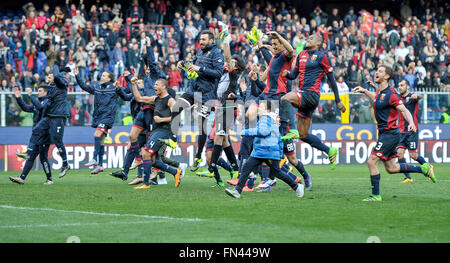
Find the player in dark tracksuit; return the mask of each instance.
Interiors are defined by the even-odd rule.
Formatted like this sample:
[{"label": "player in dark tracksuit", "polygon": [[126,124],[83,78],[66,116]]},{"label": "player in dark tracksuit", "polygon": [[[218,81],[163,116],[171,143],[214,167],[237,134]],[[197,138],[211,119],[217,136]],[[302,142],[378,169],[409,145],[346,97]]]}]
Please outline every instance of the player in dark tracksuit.
[{"label": "player in dark tracksuit", "polygon": [[166,80],[162,79],[157,80],[154,87],[156,95],[151,97],[145,96],[141,96],[136,87],[137,78],[132,79],[133,94],[138,102],[154,105],[154,113],[151,134],[147,139],[147,143],[145,149],[142,154],[144,171],[144,180],[143,185],[135,187],[134,189],[146,189],[150,188],[150,182],[149,182],[152,166],[164,171],[171,173],[175,178],[175,187],[178,187],[184,174],[182,170],[178,168],[176,169],[164,164],[158,157],[159,149],[163,146],[159,139],[169,139],[172,134],[170,129],[171,113],[171,109],[175,103],[175,99],[170,96],[167,90],[167,86],[168,84]]},{"label": "player in dark tracksuit", "polygon": [[94,96],[94,107],[92,127],[96,129],[94,135],[94,152],[93,159],[88,162],[85,166],[94,166],[94,168],[91,172],[91,174],[97,174],[100,172],[104,171],[103,165],[104,145],[104,140],[109,131],[113,126],[117,109],[118,92],[116,91],[116,87],[113,83],[113,73],[106,71],[102,73],[99,83],[95,86],[91,86],[84,83],[85,82],[78,77],[78,68],[75,68],[75,75],[77,83],[81,88]]},{"label": "player in dark tracksuit", "polygon": [[297,126],[299,133],[299,137],[293,137],[290,139],[300,139],[314,147],[328,154],[333,170],[337,163],[337,156],[338,150],[334,147],[328,147],[316,136],[308,133],[311,125],[312,114],[319,104],[320,96],[320,86],[325,74],[329,84],[335,96],[335,101],[340,111],[345,112],[345,105],[340,101],[338,89],[331,65],[327,56],[318,50],[322,44],[322,38],[318,35],[311,35],[307,40],[305,50],[299,53],[296,60],[295,67],[290,72],[286,70],[283,73],[287,78],[292,80],[299,76],[299,91],[291,91],[280,99],[288,101],[295,107],[298,108],[297,117]]},{"label": "player in dark tracksuit", "polygon": [[417,132],[416,127],[410,112],[403,104],[403,102],[398,94],[393,88],[389,86],[388,82],[394,74],[392,69],[383,65],[379,66],[374,76],[374,80],[378,85],[375,94],[359,86],[353,89],[353,92],[363,93],[374,101],[373,105],[379,136],[378,140],[369,157],[368,164],[372,188],[372,195],[362,201],[382,201],[379,189],[380,175],[378,168],[378,164],[381,159],[388,173],[421,173],[428,177],[434,182],[436,182],[436,178],[434,174],[433,167],[427,163],[417,166],[397,163],[394,158],[398,157],[396,148],[399,144],[401,137],[398,124],[399,111],[408,122],[408,132]]},{"label": "player in dark tracksuit", "polygon": [[66,150],[63,142],[64,128],[68,117],[70,116],[67,101],[68,85],[69,83],[64,73],[67,73],[71,71],[68,67],[64,68],[60,73],[58,66],[55,65],[52,72],[47,75],[47,82],[48,86],[47,90],[48,106],[43,117],[33,128],[32,134],[28,148],[27,156],[32,156],[30,149],[35,149],[34,145],[38,145],[42,144],[41,140],[46,141],[46,136],[50,136],[51,141],[56,147],[62,159],[63,164],[59,175],[59,179],[65,176],[70,167],[68,164]]},{"label": "player in dark tracksuit", "polygon": [[[141,147],[142,139],[138,140],[140,134],[150,131],[153,120],[153,114],[154,106],[149,104],[141,104],[140,110],[134,119],[130,134],[130,146],[127,151],[123,165],[123,169],[110,173],[112,176],[126,180],[128,179],[128,172],[133,162],[138,155]],[[153,87],[157,79],[166,77],[165,75],[158,67],[155,62],[153,51],[149,37],[146,38],[147,52],[147,65],[149,69],[149,73],[145,80],[138,80],[137,85],[142,89],[144,89],[144,95],[150,97],[156,95]]]},{"label": "player in dark tracksuit", "polygon": [[[35,160],[38,154],[43,168],[47,178],[45,184],[53,184],[50,165],[48,159],[48,153],[50,145],[50,139],[47,135],[46,139],[39,145],[34,145],[35,149],[32,149],[31,153],[32,153],[26,161],[21,175],[18,177],[9,177],[11,181],[19,184],[23,184],[27,176],[31,170]],[[16,99],[18,104],[23,111],[33,113],[33,127],[40,121],[48,106],[47,90],[46,86],[40,86],[38,89],[38,98],[31,95],[32,93],[31,89],[28,90],[28,94],[33,104],[31,105],[26,104],[22,98],[20,92],[16,87],[14,91]]]},{"label": "player in dark tracksuit", "polygon": [[189,81],[187,91],[181,97],[177,99],[172,112],[172,121],[171,128],[174,136],[169,140],[163,142],[169,144],[172,148],[176,147],[176,144],[180,123],[179,115],[184,109],[189,108],[196,103],[198,104],[199,118],[199,136],[197,153],[194,161],[194,165],[190,170],[196,171],[201,161],[201,154],[207,139],[207,118],[214,104],[217,97],[217,90],[218,84],[223,72],[224,60],[224,56],[214,42],[214,34],[208,30],[200,32],[200,45],[201,49],[197,53],[194,62],[187,67],[187,61],[182,61],[178,62],[177,66],[181,71],[186,65],[186,70],[198,73],[198,77]]},{"label": "player in dark tracksuit", "polygon": [[[401,135],[401,140],[397,149],[399,155],[398,162],[401,164],[406,164],[404,156],[405,150],[407,149],[412,159],[416,161],[421,164],[427,163],[424,158],[418,154],[418,132],[413,133],[408,131],[408,123],[402,115],[399,115],[399,123]],[[411,114],[415,125],[418,131],[418,121],[419,119],[418,113],[419,109],[419,105],[418,101],[423,97],[415,93],[410,92],[410,83],[406,80],[400,81],[398,89],[402,99],[403,103],[408,110]],[[409,173],[405,173],[405,177],[402,182],[405,183],[412,183],[413,181]]]}]

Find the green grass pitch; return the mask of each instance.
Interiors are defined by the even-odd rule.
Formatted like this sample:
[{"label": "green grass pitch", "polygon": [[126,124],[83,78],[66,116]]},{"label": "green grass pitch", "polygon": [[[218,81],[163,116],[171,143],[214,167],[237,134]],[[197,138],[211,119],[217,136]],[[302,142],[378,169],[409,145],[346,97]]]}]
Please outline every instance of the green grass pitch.
[{"label": "green grass pitch", "polygon": [[[225,194],[224,189],[211,187],[215,180],[211,178],[202,178],[187,172],[179,188],[174,188],[174,178],[168,176],[168,185],[152,186],[150,190],[134,190],[124,182],[108,175],[111,170],[107,170],[98,176],[91,176],[87,170],[70,171],[63,179],[57,178],[57,171],[54,171],[54,185],[43,185],[45,177],[42,171],[31,171],[25,185],[16,185],[9,181],[8,176],[18,176],[19,172],[0,172],[0,242],[65,242],[71,236],[76,236],[83,242],[237,242],[252,243],[259,242],[366,242],[369,236],[377,236],[381,242],[450,242],[450,165],[434,165],[438,181],[435,185],[420,174],[413,174],[414,184],[401,184],[402,175],[388,175],[382,166],[381,191],[383,202],[362,202],[370,193],[370,183],[367,165],[340,165],[332,172],[329,166],[306,166],[313,179],[313,191],[305,193],[304,198],[297,198],[281,180],[271,193],[243,193],[241,199],[233,199]],[[228,173],[222,172],[223,179],[229,179]],[[135,172],[130,172],[130,179],[134,177]]]}]

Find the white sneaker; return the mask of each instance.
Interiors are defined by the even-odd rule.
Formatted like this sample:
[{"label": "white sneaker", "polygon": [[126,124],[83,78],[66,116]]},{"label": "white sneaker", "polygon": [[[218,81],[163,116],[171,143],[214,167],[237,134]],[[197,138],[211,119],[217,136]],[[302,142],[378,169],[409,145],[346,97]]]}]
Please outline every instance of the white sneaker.
[{"label": "white sneaker", "polygon": [[165,177],[163,178],[159,178],[158,176],[157,181],[158,185],[166,185],[167,183],[167,181]]},{"label": "white sneaker", "polygon": [[267,188],[276,184],[276,179],[272,180],[270,179],[268,179],[260,185],[259,186],[258,188],[260,189]]},{"label": "white sneaker", "polygon": [[53,181],[49,180],[48,180],[43,184],[46,185],[52,185],[53,183]]},{"label": "white sneaker", "polygon": [[91,159],[88,163],[84,164],[85,167],[96,166],[98,165],[97,161],[93,159]]},{"label": "white sneaker", "polygon": [[298,186],[296,190],[296,196],[301,198],[302,197],[304,196],[304,188],[303,184],[298,184]]},{"label": "white sneaker", "polygon": [[232,189],[225,189],[225,192],[230,196],[234,198],[240,198],[240,193],[234,188],[230,188]]},{"label": "white sneaker", "polygon": [[185,163],[180,163],[179,167],[182,171],[182,173],[180,179],[181,179],[183,178],[185,174],[185,170],[187,169],[188,165]]}]

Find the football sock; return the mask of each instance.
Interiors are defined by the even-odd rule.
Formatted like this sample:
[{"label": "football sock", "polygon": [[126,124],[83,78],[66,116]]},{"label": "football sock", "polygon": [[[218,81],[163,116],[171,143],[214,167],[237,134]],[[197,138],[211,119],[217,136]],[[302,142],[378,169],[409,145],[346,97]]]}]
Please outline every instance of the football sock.
[{"label": "football sock", "polygon": [[371,176],[370,177],[372,188],[372,194],[375,195],[379,195],[380,193],[379,187],[380,179],[381,178],[380,174],[375,175]]},{"label": "football sock", "polygon": [[214,179],[215,178],[217,183],[222,182],[219,171],[216,165],[213,170],[214,175]]},{"label": "football sock", "polygon": [[138,167],[138,174],[137,172],[138,176],[142,176],[143,174],[143,172],[144,170],[142,165]]},{"label": "football sock", "polygon": [[125,158],[123,169],[124,173],[127,174],[128,174],[129,168],[130,168],[135,157],[138,153],[138,143],[137,141],[135,142],[131,142],[130,147],[127,151]]},{"label": "football sock", "polygon": [[67,167],[68,166],[66,150],[64,145],[59,145],[61,146],[57,146],[58,151],[62,159],[63,165],[63,167]]},{"label": "football sock", "polygon": [[311,146],[324,152],[327,154],[329,153],[329,147],[324,144],[317,136],[310,134],[309,135],[300,139],[307,143],[311,145]]},{"label": "football sock", "polygon": [[156,160],[153,166],[163,171],[171,173],[173,175],[175,175],[177,173],[177,169],[174,168],[166,164],[159,159],[156,159]]},{"label": "football sock", "polygon": [[222,151],[222,146],[220,145],[214,145],[211,158],[210,164],[208,168],[209,173],[210,172],[214,172],[214,171],[217,167],[217,163]]},{"label": "football sock", "polygon": [[98,161],[98,155],[100,150],[101,144],[101,138],[99,137],[94,137],[94,150],[93,159],[96,161]]},{"label": "football sock", "polygon": [[225,161],[221,156],[217,162],[217,164],[223,168],[228,171],[232,171],[233,170],[229,163]]},{"label": "football sock", "polygon": [[267,164],[262,164],[261,167],[261,179],[264,180],[268,178],[269,176],[270,170],[269,166],[265,165]]},{"label": "football sock", "polygon": [[203,133],[198,135],[198,145],[197,152],[195,156],[195,158],[196,158],[200,159],[202,155],[203,149],[205,145],[207,138],[207,134],[205,133]]},{"label": "football sock", "polygon": [[297,165],[294,166],[300,173],[305,180],[309,175],[305,168],[304,167],[304,166],[300,160],[297,160]]},{"label": "football sock", "polygon": [[105,151],[105,146],[103,145],[101,145],[99,149],[98,156],[98,165],[101,167],[103,167],[103,158]]},{"label": "football sock", "polygon": [[410,165],[403,163],[404,164],[400,164],[400,173],[422,173],[422,168],[420,166]]},{"label": "football sock", "polygon": [[234,171],[239,171],[239,168],[237,162],[236,157],[235,155],[232,147],[230,143],[230,146],[223,148],[223,150],[225,153],[229,162],[230,162],[231,166]]},{"label": "football sock", "polygon": [[[400,165],[401,166],[405,164],[406,166],[406,160],[404,158],[400,159],[399,157],[398,162]],[[411,179],[411,177],[409,173],[404,173],[406,178]]]},{"label": "football sock", "polygon": [[426,162],[426,161],[423,157],[419,155],[417,161],[418,162],[422,165],[428,162]]},{"label": "football sock", "polygon": [[152,161],[150,160],[143,160],[143,166],[142,164],[144,171],[144,184],[146,185],[150,185],[149,178],[150,180],[150,176],[152,169]]}]

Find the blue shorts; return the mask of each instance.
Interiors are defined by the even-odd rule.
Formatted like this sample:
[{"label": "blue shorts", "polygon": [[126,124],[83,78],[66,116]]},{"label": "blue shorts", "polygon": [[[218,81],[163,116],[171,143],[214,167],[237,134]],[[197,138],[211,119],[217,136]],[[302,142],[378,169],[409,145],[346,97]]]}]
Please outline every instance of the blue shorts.
[{"label": "blue shorts", "polygon": [[64,129],[66,121],[65,117],[45,117],[39,121],[33,128],[31,142],[41,145],[48,144],[50,138],[50,142],[58,146],[62,146],[63,144]]},{"label": "blue shorts", "polygon": [[108,130],[112,128],[112,123],[111,125],[110,120],[100,120],[93,122],[92,127],[103,132],[103,133],[107,135],[108,134]]},{"label": "blue shorts", "polygon": [[140,110],[133,122],[133,126],[143,130],[151,130],[151,126],[153,122],[153,110],[150,109]]},{"label": "blue shorts", "polygon": [[296,92],[299,102],[298,110],[297,115],[303,118],[311,121],[313,113],[316,109],[319,103],[320,99],[320,95],[315,92],[311,91],[296,91]]},{"label": "blue shorts", "polygon": [[401,139],[399,145],[398,144],[397,149],[399,148],[408,149],[409,152],[417,152],[418,150],[418,132],[412,133],[414,132],[407,132],[403,134],[401,134]]},{"label": "blue shorts", "polygon": [[157,154],[159,150],[162,146],[158,139],[167,139],[171,138],[172,134],[171,130],[165,129],[157,129],[153,131],[152,131],[150,135],[147,139],[147,143],[145,149],[147,151],[152,154]]},{"label": "blue shorts", "polygon": [[393,130],[385,131],[379,133],[379,137],[377,142],[375,146],[372,151],[372,154],[375,155],[384,161],[387,161],[392,159],[398,157],[397,151],[397,147],[399,144],[401,138],[401,134],[398,129]]}]

